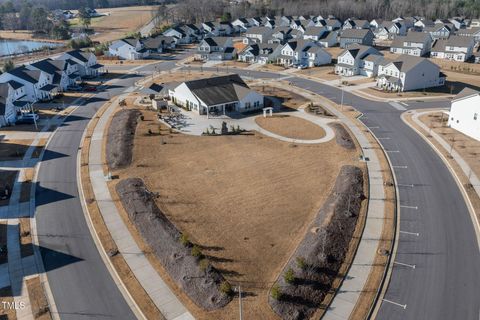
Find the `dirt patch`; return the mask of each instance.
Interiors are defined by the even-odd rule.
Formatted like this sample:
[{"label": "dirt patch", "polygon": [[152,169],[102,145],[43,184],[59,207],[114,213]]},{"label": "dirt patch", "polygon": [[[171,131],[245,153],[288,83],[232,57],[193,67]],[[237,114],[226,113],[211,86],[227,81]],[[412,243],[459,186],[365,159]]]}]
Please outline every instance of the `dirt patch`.
[{"label": "dirt patch", "polygon": [[266,130],[284,137],[295,139],[310,140],[320,139],[326,136],[325,130],[319,126],[309,121],[294,116],[284,115],[275,115],[271,117],[264,117],[262,116],[255,118],[255,122],[262,128]]},{"label": "dirt patch", "polygon": [[322,80],[328,81],[337,80],[341,78],[339,75],[335,74],[335,70],[334,66],[320,66],[322,67],[306,68],[308,69],[299,70],[295,73],[297,74]]},{"label": "dirt patch", "polygon": [[14,300],[13,296],[12,298],[13,293],[12,292],[11,287],[0,288],[0,296],[1,302],[5,302],[4,303],[0,303],[0,319],[3,320],[15,320],[16,318],[16,313],[14,308],[9,308],[5,306],[8,304],[13,304]]},{"label": "dirt patch", "polygon": [[334,124],[329,124],[333,129],[335,132],[335,137],[337,144],[347,149],[355,149],[355,144],[350,134],[343,124],[337,123],[332,123]]},{"label": "dirt patch", "polygon": [[21,218],[19,219],[20,225],[20,240],[21,256],[22,258],[33,255],[33,251],[32,238],[31,233],[30,218]]},{"label": "dirt patch", "polygon": [[47,320],[52,319],[47,299],[45,294],[44,289],[39,276],[32,278],[26,280],[26,285],[34,319],[41,320]]},{"label": "dirt patch", "polygon": [[132,154],[133,142],[138,119],[141,113],[137,110],[119,110],[114,116],[109,127],[107,137],[106,157],[108,166],[112,169],[119,169],[128,166],[132,160]]},{"label": "dirt patch", "polygon": [[202,265],[201,254],[195,257],[194,249],[185,238],[179,231],[160,210],[155,203],[155,195],[148,191],[141,179],[130,178],[123,180],[117,184],[116,189],[122,202],[132,221],[168,271],[170,275],[185,291],[194,302],[207,310],[213,310],[223,307],[231,301],[231,297],[220,292],[220,286],[225,281],[222,275],[209,264]]},{"label": "dirt patch", "polygon": [[30,195],[32,183],[33,177],[34,179],[35,172],[34,168],[25,168],[23,172],[23,181],[21,184],[20,202],[26,202],[30,201]]},{"label": "dirt patch", "polygon": [[0,206],[4,206],[9,204],[9,202],[11,194],[16,178],[18,171],[10,170],[0,170]]},{"label": "dirt patch", "polygon": [[280,293],[276,298],[270,297],[269,301],[271,306],[282,319],[309,319],[315,312],[330,289],[335,278],[339,276],[338,271],[343,262],[351,240],[364,196],[363,191],[363,174],[360,168],[352,166],[343,166],[331,194],[311,225],[310,230],[286,265],[278,282]]}]

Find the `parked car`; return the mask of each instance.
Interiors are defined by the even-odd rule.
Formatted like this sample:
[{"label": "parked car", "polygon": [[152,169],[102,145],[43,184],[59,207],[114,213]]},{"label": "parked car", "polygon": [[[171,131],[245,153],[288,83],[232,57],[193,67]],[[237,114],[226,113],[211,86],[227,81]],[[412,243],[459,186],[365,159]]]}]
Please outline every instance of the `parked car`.
[{"label": "parked car", "polygon": [[297,69],[305,69],[308,67],[305,65],[301,64],[297,66]]},{"label": "parked car", "polygon": [[89,92],[93,92],[97,91],[97,88],[92,86],[88,86],[84,88],[84,91]]},{"label": "parked car", "polygon": [[28,113],[24,114],[15,122],[18,124],[34,124],[39,118],[38,114]]}]

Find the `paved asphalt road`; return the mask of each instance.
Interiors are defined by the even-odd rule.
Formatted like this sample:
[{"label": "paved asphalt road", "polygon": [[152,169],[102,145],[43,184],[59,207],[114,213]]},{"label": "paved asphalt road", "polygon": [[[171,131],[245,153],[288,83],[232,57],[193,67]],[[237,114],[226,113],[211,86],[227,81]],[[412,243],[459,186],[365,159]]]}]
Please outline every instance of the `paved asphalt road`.
[{"label": "paved asphalt road", "polygon": [[[120,94],[141,77],[130,77],[119,81],[104,91],[100,92],[74,111],[57,131],[47,147],[38,175],[39,184],[36,189],[36,211],[37,229],[42,256],[49,283],[61,318],[66,319],[134,319],[135,317],[114,282],[106,268],[94,244],[83,214],[78,194],[76,170],[77,153],[82,135],[90,119],[108,98]],[[167,70],[175,67],[175,62],[158,63],[159,70]],[[150,70],[151,66],[139,70],[146,69]]]},{"label": "paved asphalt road", "polygon": [[[399,244],[391,280],[385,297],[376,319],[388,320],[397,319],[447,319],[478,320],[480,307],[480,255],[476,237],[471,218],[461,193],[445,165],[430,146],[401,120],[400,115],[405,111],[388,103],[369,100],[344,92],[344,104],[353,106],[364,114],[363,122],[373,131],[388,152],[399,184],[401,212]],[[302,78],[292,77],[287,80],[294,85],[322,95],[340,104],[341,96],[340,89]],[[449,107],[451,101],[423,101],[419,100],[407,102],[399,107],[407,109]],[[279,78],[271,73],[230,69],[228,70],[248,77]],[[418,233],[417,237],[409,233]]]},{"label": "paved asphalt road", "polygon": [[[390,155],[398,181],[402,185],[413,184],[413,187],[400,187],[401,215],[401,231],[419,233],[418,236],[401,233],[396,262],[409,265],[415,265],[415,269],[396,263],[385,299],[403,305],[408,305],[404,308],[389,302],[382,303],[378,319],[478,319],[480,302],[480,276],[478,272],[480,256],[471,219],[457,186],[441,160],[427,144],[399,119],[401,112],[387,103],[374,102],[345,93],[344,103],[354,106],[365,114],[364,121],[381,140]],[[66,124],[58,130],[48,147],[39,175],[40,184],[37,190],[37,226],[47,275],[59,311],[63,319],[127,319],[133,316],[105,268],[93,243],[82,213],[78,197],[75,169],[77,149],[84,129],[89,119],[103,102],[97,100],[77,109]],[[320,94],[340,103],[341,90],[308,80],[293,77],[289,80],[293,84]],[[430,102],[408,102],[406,108],[448,107],[449,101]],[[111,96],[119,94],[137,79],[125,79],[109,90]],[[237,70],[240,75],[254,77],[279,78],[275,74],[263,72]],[[173,68],[173,62],[166,62],[160,65],[162,69]],[[105,97],[105,93],[98,93],[97,97]]]}]

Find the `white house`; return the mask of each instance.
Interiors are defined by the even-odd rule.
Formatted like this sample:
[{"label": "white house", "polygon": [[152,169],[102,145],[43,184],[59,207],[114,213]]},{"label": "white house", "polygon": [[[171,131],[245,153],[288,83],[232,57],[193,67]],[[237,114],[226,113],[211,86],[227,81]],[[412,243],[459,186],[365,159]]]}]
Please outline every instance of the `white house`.
[{"label": "white house", "polygon": [[258,63],[265,64],[271,62],[276,61],[276,59],[280,53],[282,45],[275,43],[270,44],[260,43],[254,43],[246,46],[238,55],[238,60],[241,61],[251,63]]},{"label": "white house", "polygon": [[458,30],[456,34],[462,36],[470,37],[474,38],[474,39],[476,43],[480,43],[480,27],[475,27],[468,29],[464,29]]},{"label": "white house", "polygon": [[281,48],[281,54],[277,58],[277,63],[282,65],[289,66],[299,64],[307,65],[306,58],[307,60],[307,55],[306,51],[313,45],[313,42],[309,40],[297,40],[293,41],[289,41]]},{"label": "white house", "polygon": [[378,67],[377,87],[391,91],[407,91],[423,89],[445,85],[445,75],[441,73],[438,65],[425,58],[406,55],[403,55],[393,61],[388,62]]},{"label": "white house", "polygon": [[13,81],[23,86],[24,93],[22,100],[33,103],[42,100],[47,100],[51,98],[51,91],[56,87],[51,84],[52,80],[52,76],[40,70],[28,70],[25,66],[21,66],[0,75],[0,83],[3,83]]},{"label": "white house", "polygon": [[74,50],[63,53],[57,60],[67,60],[69,59],[73,61],[78,64],[78,72],[81,77],[95,77],[99,75],[100,71],[103,67],[103,65],[97,63],[97,59],[95,55],[90,52],[86,52],[79,50]]},{"label": "white house", "polygon": [[[364,70],[364,63],[363,59],[370,55],[376,55],[381,56],[381,54],[373,47],[354,44],[340,53],[337,59],[337,63],[335,66],[335,73],[344,76],[352,76],[362,74],[360,75],[371,76],[368,71],[370,70]],[[375,68],[372,67],[372,73]]]},{"label": "white house", "polygon": [[232,26],[234,27],[236,32],[244,33],[250,26],[250,24],[246,18],[239,18],[232,22]]},{"label": "white house", "polygon": [[328,33],[327,29],[325,27],[321,27],[313,26],[311,27],[307,27],[304,33],[303,34],[303,39],[308,40],[318,41],[324,35],[322,34]]},{"label": "white house", "polygon": [[207,37],[201,41],[197,48],[197,52],[195,56],[196,59],[205,60],[231,60],[235,54],[235,50],[233,46],[233,42],[231,37]]},{"label": "white house", "polygon": [[49,75],[49,84],[54,85],[58,92],[66,91],[68,86],[74,84],[80,78],[77,69],[77,64],[69,60],[59,60],[46,59],[31,63],[30,65],[26,65],[26,68],[33,70],[39,70],[44,72]]},{"label": "white house", "polygon": [[118,57],[124,60],[134,60],[143,59],[148,57],[149,53],[144,47],[144,45],[140,39],[132,38],[127,38],[115,41],[109,46],[109,55]]},{"label": "white house", "polygon": [[406,35],[407,30],[405,25],[401,22],[397,22],[385,21],[379,27],[375,29],[374,33],[376,39],[383,40],[393,39],[394,37],[399,35],[401,36]]},{"label": "white house", "polygon": [[472,37],[456,36],[452,36],[446,40],[440,39],[435,42],[432,48],[431,53],[431,58],[436,58],[450,60],[465,62],[472,56],[475,43],[474,39]]},{"label": "white house", "polygon": [[327,48],[332,47],[338,44],[338,31],[336,30],[332,31],[328,31],[321,36],[318,40],[317,42],[323,47]]},{"label": "white house", "polygon": [[242,112],[247,112],[263,108],[264,104],[264,96],[255,91],[250,89],[247,85],[236,73],[232,75],[228,75],[196,80],[184,82],[177,86],[168,93],[174,103],[188,110],[204,115],[209,115],[213,113]]},{"label": "white house", "polygon": [[419,32],[408,32],[407,36],[396,36],[393,41],[390,48],[391,53],[401,54],[405,54],[419,57],[427,54],[430,52],[432,44],[432,38],[429,33]]},{"label": "white house", "polygon": [[309,67],[319,66],[323,65],[330,64],[332,60],[332,58],[331,54],[326,51],[321,47],[318,45],[314,44],[309,47],[305,52],[306,52],[306,58],[303,63]]},{"label": "white house", "polygon": [[452,100],[448,123],[450,127],[480,142],[480,92],[469,88],[465,88]]},{"label": "white house", "polygon": [[16,114],[15,109],[13,103],[13,88],[7,83],[0,83],[0,127],[5,126],[9,124],[15,123],[16,119]]},{"label": "white house", "polygon": [[449,26],[442,23],[438,23],[434,25],[427,27],[425,27],[422,31],[430,34],[433,40],[440,39],[447,39],[452,33],[452,31]]}]

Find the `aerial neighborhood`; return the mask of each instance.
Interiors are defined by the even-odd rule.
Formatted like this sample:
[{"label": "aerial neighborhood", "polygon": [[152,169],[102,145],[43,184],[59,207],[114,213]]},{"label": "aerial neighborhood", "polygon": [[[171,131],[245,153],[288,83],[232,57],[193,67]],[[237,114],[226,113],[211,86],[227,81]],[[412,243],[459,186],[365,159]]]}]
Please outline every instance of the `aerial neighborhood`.
[{"label": "aerial neighborhood", "polygon": [[144,0],[0,0],[0,320],[107,319],[223,320],[242,319],[291,320],[332,319],[478,319],[480,286],[480,5],[477,0],[419,3],[412,0],[366,1],[308,0]]}]

